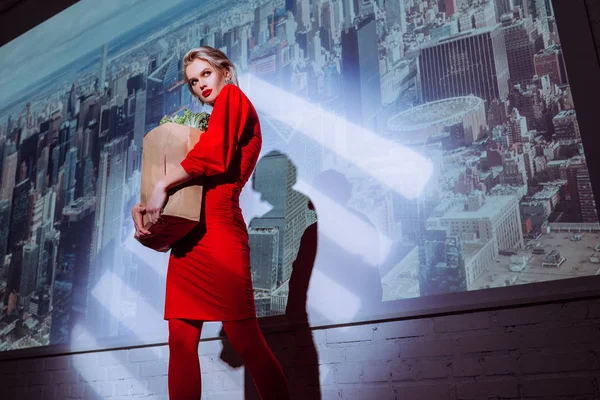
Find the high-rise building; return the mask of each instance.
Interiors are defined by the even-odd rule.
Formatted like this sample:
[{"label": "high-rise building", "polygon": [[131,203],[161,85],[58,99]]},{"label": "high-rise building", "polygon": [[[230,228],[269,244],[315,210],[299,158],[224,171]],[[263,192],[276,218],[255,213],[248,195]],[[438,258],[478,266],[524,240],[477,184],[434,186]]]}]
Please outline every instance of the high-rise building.
[{"label": "high-rise building", "polygon": [[509,147],[516,143],[523,142],[526,135],[528,133],[527,122],[526,118],[520,114],[518,110],[514,108],[511,113],[510,117],[507,123],[507,135],[508,141],[507,145]]},{"label": "high-rise building", "polygon": [[249,235],[250,254],[253,288],[260,289],[274,290],[277,286],[278,261],[279,257],[278,250],[279,252],[279,230],[276,226],[271,228],[250,228],[248,233]]},{"label": "high-rise building", "polygon": [[64,271],[71,271],[68,275],[71,279],[72,290],[68,295],[69,299],[66,303],[70,304],[70,314],[69,322],[70,326],[85,319],[86,311],[91,288],[90,277],[90,268],[92,252],[92,234],[80,234],[84,232],[92,232],[94,228],[95,197],[80,198],[69,206],[63,209],[62,215],[61,236],[58,252],[58,259],[59,267]]},{"label": "high-rise building", "polygon": [[107,45],[106,43],[101,46],[100,74],[99,81],[99,86],[98,90],[103,93],[105,86],[106,82],[106,78],[107,62],[108,62],[107,57],[108,50],[107,49]]},{"label": "high-rise building", "polygon": [[470,31],[437,41],[422,48],[419,58],[419,74],[423,98],[426,102],[467,95],[474,95],[482,98],[490,102],[495,99],[504,99],[508,94],[508,85],[509,75],[505,43],[502,31],[498,25]]},{"label": "high-rise building", "polygon": [[165,92],[164,79],[171,61],[176,56],[172,56],[154,70],[147,78],[146,108],[145,121],[145,132],[148,132],[157,126],[158,126],[160,121],[165,114]]},{"label": "high-rise building", "polygon": [[511,149],[506,151],[503,156],[503,171],[500,180],[502,184],[511,185],[518,185],[522,186],[527,184],[527,171],[526,171],[524,155],[519,153],[515,150]]},{"label": "high-rise building", "polygon": [[469,30],[495,26],[497,22],[496,15],[496,11],[492,2],[481,2],[479,5],[463,9],[459,15],[458,18],[459,27],[461,32],[465,32]]},{"label": "high-rise building", "polygon": [[342,33],[342,38],[341,42],[342,48],[341,73],[342,77],[342,92],[344,93],[346,117],[349,121],[368,128],[374,128],[376,116],[381,107],[381,96],[378,42],[375,17],[372,15],[359,21],[356,25],[346,28]]},{"label": "high-rise building", "polygon": [[17,171],[18,159],[18,153],[16,149],[11,142],[10,148],[8,144],[5,149],[4,165],[2,171],[2,186],[0,190],[0,199],[10,199],[12,195],[15,184]]},{"label": "high-rise building", "polygon": [[519,249],[524,247],[519,208],[519,198],[515,195],[485,196],[480,192],[475,191],[471,194],[466,202],[455,205],[441,217],[432,217],[428,219],[427,224],[429,228],[434,229],[440,227],[448,229],[448,233],[470,236],[477,240],[494,240],[494,254],[497,255],[501,251],[507,249]]},{"label": "high-rise building", "polygon": [[10,227],[8,245],[8,250],[11,251],[17,247],[19,243],[28,239],[30,222],[30,214],[31,208],[29,198],[29,193],[31,189],[31,180],[25,179],[15,186],[13,192]]},{"label": "high-rise building", "polygon": [[397,24],[400,28],[401,32],[406,33],[407,31],[407,23],[406,0],[387,0],[385,6],[386,10],[387,20],[388,26],[392,26]]},{"label": "high-rise building", "polygon": [[567,83],[566,73],[563,62],[562,51],[556,47],[552,47],[541,50],[535,54],[533,60],[534,60],[535,74],[539,76],[548,75],[551,82],[557,85],[562,85]]},{"label": "high-rise building", "polygon": [[429,229],[421,234],[419,240],[419,282],[420,296],[426,296],[446,293],[467,291],[467,286],[465,263],[462,254],[462,244],[459,234],[449,234],[446,229]]},{"label": "high-rise building", "polygon": [[495,0],[497,20],[500,21],[501,18],[503,14],[509,13],[513,10],[514,6],[513,0]]},{"label": "high-rise building", "polygon": [[109,142],[104,146],[104,150],[101,154],[96,191],[97,201],[95,218],[96,220],[94,233],[95,237],[93,250],[94,254],[100,251],[106,244],[112,240],[120,240],[121,234],[121,229],[124,216],[123,211],[124,204],[127,144],[126,137],[122,137]]},{"label": "high-rise building", "polygon": [[163,82],[164,100],[164,110],[165,114],[173,114],[179,112],[184,104],[183,102],[185,93],[189,93],[188,87],[184,82],[181,57],[175,56],[177,57],[172,57],[167,67]]},{"label": "high-rise building", "polygon": [[537,30],[531,18],[526,18],[517,20],[505,17],[502,22],[502,29],[504,36],[511,85],[517,84],[526,85],[530,83],[535,73],[534,64],[534,57],[536,44]]},{"label": "high-rise building", "polygon": [[281,285],[289,280],[292,270],[292,264],[296,257],[300,244],[301,237],[307,226],[314,222],[311,218],[307,205],[308,199],[303,195],[293,189],[297,176],[296,168],[285,154],[273,151],[267,154],[258,162],[253,178],[253,189],[261,194],[262,199],[270,203],[273,207],[269,212],[262,216],[254,219],[250,222],[250,228],[254,229],[265,228],[278,228],[278,262],[277,285]]},{"label": "high-rise building", "polygon": [[6,199],[4,200],[0,200],[0,257],[4,257],[7,253],[8,247],[9,232],[10,220],[10,211],[11,204],[10,200]]},{"label": "high-rise building", "polygon": [[[456,11],[458,11],[458,0],[439,0],[438,5],[440,11],[445,13],[446,14],[446,18],[449,18],[453,16]],[[399,1],[403,1],[405,0],[401,0]]]},{"label": "high-rise building", "polygon": [[586,166],[577,170],[577,189],[579,200],[579,207],[581,215],[581,222],[586,223],[598,223],[599,221],[593,192],[588,168]]},{"label": "high-rise building", "polygon": [[38,269],[39,249],[38,245],[32,242],[28,242],[23,247],[23,259],[20,284],[19,289],[19,303],[24,306],[28,306],[29,298],[35,291],[36,287],[37,273]]},{"label": "high-rise building", "polygon": [[580,132],[575,109],[570,109],[566,110],[563,110],[552,119],[555,135],[558,140],[563,140],[576,139],[580,137]]}]

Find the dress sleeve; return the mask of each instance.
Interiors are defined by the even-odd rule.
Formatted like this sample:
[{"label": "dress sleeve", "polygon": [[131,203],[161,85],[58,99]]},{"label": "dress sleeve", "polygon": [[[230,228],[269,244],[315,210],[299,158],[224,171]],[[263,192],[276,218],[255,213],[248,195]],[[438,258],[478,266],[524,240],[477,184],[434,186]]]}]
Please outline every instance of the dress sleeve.
[{"label": "dress sleeve", "polygon": [[181,163],[184,170],[193,177],[201,175],[207,176],[221,174],[226,172],[236,151],[247,120],[251,114],[251,107],[248,100],[237,86],[232,84],[228,84],[223,87],[217,98],[212,112],[210,116],[207,130],[201,135],[199,140]]}]

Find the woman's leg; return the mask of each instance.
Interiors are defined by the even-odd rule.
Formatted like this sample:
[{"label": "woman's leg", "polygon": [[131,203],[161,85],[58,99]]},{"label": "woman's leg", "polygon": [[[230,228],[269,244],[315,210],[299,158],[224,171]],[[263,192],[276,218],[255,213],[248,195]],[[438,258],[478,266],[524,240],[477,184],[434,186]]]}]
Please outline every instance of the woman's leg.
[{"label": "woman's leg", "polygon": [[198,346],[203,323],[202,321],[198,321],[175,319],[169,319],[169,337],[168,342],[169,346],[168,385],[169,398],[172,400],[199,400],[201,397],[201,383],[200,364],[198,354]]},{"label": "woman's leg", "polygon": [[256,318],[252,318],[238,321],[231,321],[223,322],[223,326],[233,349],[239,354],[243,361],[245,366],[252,377],[255,384],[260,395],[263,400],[285,400],[290,398],[288,387],[287,379],[280,365],[265,340]]}]

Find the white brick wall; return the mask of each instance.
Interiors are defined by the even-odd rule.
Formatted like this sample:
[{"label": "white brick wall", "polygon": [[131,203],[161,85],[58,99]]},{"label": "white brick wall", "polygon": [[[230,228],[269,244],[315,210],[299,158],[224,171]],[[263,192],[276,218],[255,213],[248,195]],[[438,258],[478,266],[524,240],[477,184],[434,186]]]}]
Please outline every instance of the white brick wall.
[{"label": "white brick wall", "polygon": [[[311,352],[311,336],[301,333],[279,333],[266,336],[288,375],[295,398],[305,400],[314,397],[308,384],[319,382],[323,399],[469,400],[474,399],[600,399],[600,299],[596,299],[445,316],[317,330],[312,334],[316,351]],[[25,400],[82,399],[167,399],[167,368],[168,350],[165,346],[123,350],[24,360],[0,362],[0,376],[1,398]],[[204,400],[254,399],[253,391],[245,396],[246,386],[252,384],[242,368],[233,368],[220,358],[224,345],[219,339],[201,343],[199,350],[201,360]]]}]

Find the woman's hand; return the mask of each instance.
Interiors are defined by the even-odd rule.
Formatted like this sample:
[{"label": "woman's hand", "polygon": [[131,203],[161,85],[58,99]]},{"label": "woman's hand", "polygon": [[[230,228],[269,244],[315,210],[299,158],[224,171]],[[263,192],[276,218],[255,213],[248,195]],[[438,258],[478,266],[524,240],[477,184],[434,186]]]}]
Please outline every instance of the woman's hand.
[{"label": "woman's hand", "polygon": [[146,207],[146,211],[148,214],[150,220],[153,224],[157,223],[167,198],[167,190],[165,185],[160,182],[158,182],[151,194],[150,198]]},{"label": "woman's hand", "polygon": [[140,203],[137,203],[132,209],[132,217],[134,224],[136,232],[135,237],[142,237],[151,233],[143,227],[143,215],[147,212],[145,207]]}]

